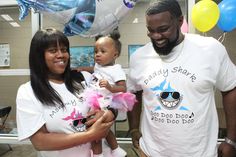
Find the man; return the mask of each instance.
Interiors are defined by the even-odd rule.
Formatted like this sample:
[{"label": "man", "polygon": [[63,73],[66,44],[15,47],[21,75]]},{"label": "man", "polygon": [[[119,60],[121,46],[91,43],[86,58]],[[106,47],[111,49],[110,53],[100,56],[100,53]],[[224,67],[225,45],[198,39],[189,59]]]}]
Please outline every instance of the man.
[{"label": "man", "polygon": [[[146,12],[146,18],[147,34],[152,41],[139,49],[131,56],[130,65],[129,78],[127,84],[129,90],[137,94],[138,102],[133,111],[128,113],[129,125],[133,143],[136,148],[140,148],[142,152],[142,156],[155,157],[218,157],[234,157],[236,154],[236,95],[236,68],[230,59],[224,46],[212,37],[202,37],[198,35],[188,34],[182,34],[180,30],[183,20],[182,12],[178,3],[176,0],[161,0],[151,5]],[[222,93],[223,99],[223,104],[226,115],[227,125],[227,135],[226,142],[221,143],[217,151],[218,121],[214,97],[215,88],[219,89]],[[143,108],[140,107],[142,102]]]}]

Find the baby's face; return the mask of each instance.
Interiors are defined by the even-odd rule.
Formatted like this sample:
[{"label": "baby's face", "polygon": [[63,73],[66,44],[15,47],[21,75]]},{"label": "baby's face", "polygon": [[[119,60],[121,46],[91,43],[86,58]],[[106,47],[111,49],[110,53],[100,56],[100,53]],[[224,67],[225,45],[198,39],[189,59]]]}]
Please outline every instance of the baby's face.
[{"label": "baby's face", "polygon": [[114,43],[112,38],[108,37],[102,37],[98,39],[95,44],[95,50],[94,59],[96,63],[102,66],[114,65],[113,64],[115,63],[115,59],[116,59],[118,55],[118,51],[117,51]]}]

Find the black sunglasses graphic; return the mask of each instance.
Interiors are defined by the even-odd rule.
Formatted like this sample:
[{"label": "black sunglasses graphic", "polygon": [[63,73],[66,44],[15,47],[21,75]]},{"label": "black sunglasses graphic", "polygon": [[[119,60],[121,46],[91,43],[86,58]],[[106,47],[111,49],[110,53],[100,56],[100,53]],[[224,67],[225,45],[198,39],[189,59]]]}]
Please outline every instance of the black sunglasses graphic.
[{"label": "black sunglasses graphic", "polygon": [[73,121],[73,126],[75,126],[76,127],[79,123],[80,122],[83,124],[88,120],[85,118],[81,119],[78,119]]},{"label": "black sunglasses graphic", "polygon": [[169,95],[170,93],[172,97],[174,99],[179,99],[180,97],[180,93],[178,92],[162,92],[161,91],[160,96],[162,99],[166,99]]}]

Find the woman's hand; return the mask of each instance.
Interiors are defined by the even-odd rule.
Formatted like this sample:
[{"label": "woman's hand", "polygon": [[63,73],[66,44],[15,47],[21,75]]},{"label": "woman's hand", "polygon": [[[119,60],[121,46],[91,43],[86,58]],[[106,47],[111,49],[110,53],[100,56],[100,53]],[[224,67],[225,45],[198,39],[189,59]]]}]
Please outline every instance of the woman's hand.
[{"label": "woman's hand", "polygon": [[107,111],[106,109],[104,113],[105,121],[106,122],[113,122],[115,118],[115,116],[111,110],[110,112],[109,108]]},{"label": "woman's hand", "polygon": [[93,111],[89,111],[87,114],[87,122],[85,123],[87,127],[89,127],[95,123],[99,118],[103,116],[104,112],[103,110],[91,110]]},{"label": "woman's hand", "polygon": [[114,116],[112,112],[109,110],[95,110],[93,111],[89,111],[87,115],[88,119],[87,117],[87,122],[85,123],[87,127],[88,126],[89,127],[95,123],[100,117],[104,116],[104,122],[112,122],[114,120]]},{"label": "woman's hand", "polygon": [[[91,133],[91,135],[95,136],[95,140],[100,140],[102,138],[106,137],[109,131],[111,126],[112,126],[113,122],[112,121],[108,122],[106,122],[108,114],[105,111],[104,115],[103,115],[96,120],[87,130]],[[92,119],[91,121],[93,121]]]}]

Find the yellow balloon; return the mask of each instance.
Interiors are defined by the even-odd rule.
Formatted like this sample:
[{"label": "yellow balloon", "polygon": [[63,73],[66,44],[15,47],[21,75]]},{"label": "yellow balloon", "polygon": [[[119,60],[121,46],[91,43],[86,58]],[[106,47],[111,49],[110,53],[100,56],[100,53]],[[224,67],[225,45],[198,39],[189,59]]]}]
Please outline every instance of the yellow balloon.
[{"label": "yellow balloon", "polygon": [[203,0],[201,1],[200,1],[193,6],[191,16],[192,23],[196,29],[197,29],[202,32],[206,32],[213,28],[217,23],[218,19],[219,21],[220,11],[218,6],[214,1],[208,0]]}]

